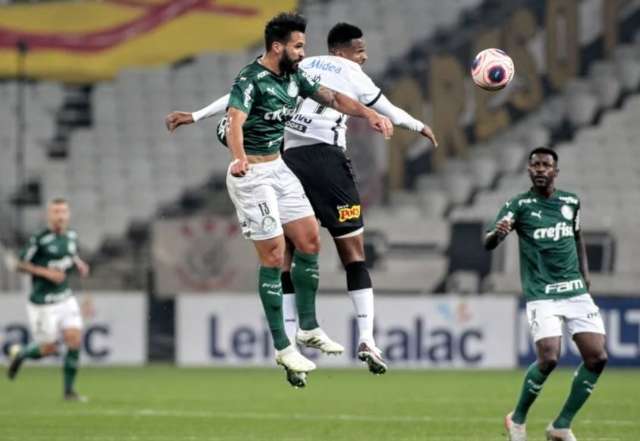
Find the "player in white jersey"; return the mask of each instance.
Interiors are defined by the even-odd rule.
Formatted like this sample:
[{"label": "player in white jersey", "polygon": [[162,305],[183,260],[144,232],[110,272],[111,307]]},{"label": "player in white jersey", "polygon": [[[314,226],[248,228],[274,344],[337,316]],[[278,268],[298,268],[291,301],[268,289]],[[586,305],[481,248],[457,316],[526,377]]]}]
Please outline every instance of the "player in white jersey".
[{"label": "player in white jersey", "polygon": [[[359,332],[358,357],[367,364],[373,374],[384,374],[387,367],[380,350],[376,347],[373,335],[374,307],[372,283],[365,261],[363,234],[364,229],[360,199],[355,183],[351,163],[346,154],[346,126],[347,116],[307,98],[301,102],[295,114],[286,126],[283,159],[300,181],[320,222],[332,235],[346,273],[348,290],[356,312]],[[355,26],[345,23],[337,23],[328,34],[328,48],[331,55],[305,58],[300,65],[307,75],[317,80],[324,86],[340,92],[370,107],[391,120],[393,124],[421,133],[437,147],[437,141],[430,128],[390,102],[360,66],[368,60],[362,31]],[[167,125],[170,130],[223,112],[227,108],[228,95],[195,112],[174,112],[167,116]],[[288,335],[294,335],[296,327],[294,288],[287,270],[282,275],[284,316]],[[225,118],[219,124],[218,136],[224,136]]]}]

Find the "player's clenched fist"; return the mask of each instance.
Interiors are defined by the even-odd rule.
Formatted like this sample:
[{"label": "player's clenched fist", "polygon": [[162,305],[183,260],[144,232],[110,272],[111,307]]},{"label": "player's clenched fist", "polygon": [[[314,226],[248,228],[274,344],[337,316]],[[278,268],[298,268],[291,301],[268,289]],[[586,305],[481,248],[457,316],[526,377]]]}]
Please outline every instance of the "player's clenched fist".
[{"label": "player's clenched fist", "polygon": [[168,131],[173,132],[177,128],[182,125],[186,125],[194,123],[193,117],[190,112],[175,111],[168,114],[165,118],[165,124]]},{"label": "player's clenched fist", "polygon": [[393,125],[390,120],[386,117],[381,115],[374,111],[372,111],[367,114],[367,119],[371,127],[375,130],[381,133],[386,138],[384,139],[389,139],[393,134]]},{"label": "player's clenched fist", "polygon": [[508,235],[512,230],[513,221],[509,219],[501,219],[496,225],[495,231],[500,237],[504,237]]},{"label": "player's clenched fist", "polygon": [[230,174],[235,177],[241,177],[245,176],[249,169],[249,164],[248,159],[244,158],[242,159],[236,159],[231,163],[230,170]]}]

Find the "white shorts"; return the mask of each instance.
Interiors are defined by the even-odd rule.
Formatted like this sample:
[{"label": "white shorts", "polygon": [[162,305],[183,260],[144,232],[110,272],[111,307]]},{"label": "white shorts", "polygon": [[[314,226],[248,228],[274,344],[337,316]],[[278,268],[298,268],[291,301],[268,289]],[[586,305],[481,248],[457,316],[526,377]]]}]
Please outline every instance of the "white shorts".
[{"label": "white shorts", "polygon": [[82,329],[83,325],[82,317],[78,303],[75,297],[71,296],[57,303],[47,304],[34,304],[30,302],[27,305],[27,313],[34,341],[39,344],[56,342],[59,338],[62,330],[69,329]]},{"label": "white shorts", "polygon": [[562,336],[562,325],[564,321],[570,335],[587,332],[592,333],[605,334],[605,327],[598,308],[589,293],[569,298],[554,300],[540,300],[528,302],[525,306],[530,329],[534,342],[545,338]]},{"label": "white shorts", "polygon": [[253,240],[264,240],[273,238],[283,234],[282,225],[306,217],[315,215],[310,203],[299,180],[287,166],[282,159],[278,158],[272,161],[250,165],[248,173],[243,177],[232,176],[228,169],[226,181],[228,193],[235,207],[244,237]]}]

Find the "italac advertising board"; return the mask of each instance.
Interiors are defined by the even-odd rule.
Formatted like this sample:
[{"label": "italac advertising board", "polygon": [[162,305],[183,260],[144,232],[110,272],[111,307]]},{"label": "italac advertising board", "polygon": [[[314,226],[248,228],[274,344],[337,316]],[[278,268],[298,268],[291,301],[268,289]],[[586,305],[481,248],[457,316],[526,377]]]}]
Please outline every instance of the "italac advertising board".
[{"label": "italac advertising board", "polygon": [[[376,342],[391,366],[407,368],[508,368],[516,366],[515,333],[516,300],[512,297],[441,297],[377,296],[376,301]],[[220,294],[212,295],[183,294],[176,297],[176,359],[178,364],[184,366],[212,365],[231,366],[274,366],[274,350],[258,296],[237,294],[229,295]],[[317,361],[320,366],[348,367],[360,365],[355,354],[358,341],[356,321],[350,299],[346,296],[320,296],[318,298],[318,317],[322,327],[330,336],[345,346],[345,353],[338,357],[324,357],[313,350],[303,350],[304,354]]]},{"label": "italac advertising board", "polygon": [[[83,364],[94,365],[140,365],[147,362],[147,298],[142,292],[103,292],[94,294],[90,297],[78,296],[84,323],[84,331],[81,358]],[[0,295],[0,363],[6,362],[6,356],[9,346],[16,343],[27,344],[32,338],[26,311],[27,298],[25,294],[4,294]],[[60,362],[54,357],[48,357],[33,364],[43,364]]]}]

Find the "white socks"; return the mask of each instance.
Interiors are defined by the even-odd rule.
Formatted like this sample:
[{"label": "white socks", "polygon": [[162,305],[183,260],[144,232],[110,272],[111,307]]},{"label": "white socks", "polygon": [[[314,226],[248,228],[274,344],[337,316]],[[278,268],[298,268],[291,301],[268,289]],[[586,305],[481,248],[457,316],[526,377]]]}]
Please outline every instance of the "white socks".
[{"label": "white socks", "polygon": [[283,316],[286,334],[288,338],[292,345],[296,346],[296,334],[298,326],[297,327],[296,309],[295,294],[283,294]]},{"label": "white socks", "polygon": [[[357,323],[359,332],[359,341],[364,341],[375,346],[373,334],[374,322],[374,297],[372,287],[348,292],[353,303],[357,319]],[[295,345],[296,341],[295,337],[298,328],[296,314],[295,294],[283,294],[283,316],[285,327],[285,331],[291,343]]]},{"label": "white socks", "polygon": [[359,331],[359,341],[365,341],[375,346],[373,334],[374,318],[374,297],[372,288],[367,288],[351,291],[349,291],[349,295],[353,303],[357,318],[357,323]]}]

